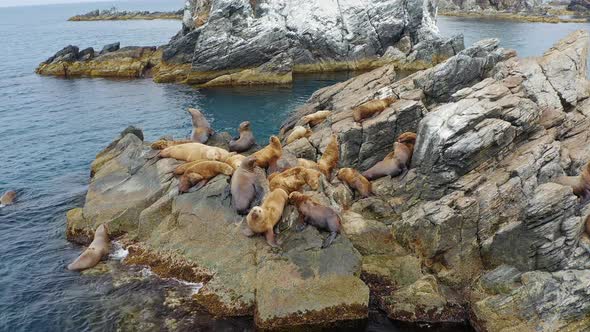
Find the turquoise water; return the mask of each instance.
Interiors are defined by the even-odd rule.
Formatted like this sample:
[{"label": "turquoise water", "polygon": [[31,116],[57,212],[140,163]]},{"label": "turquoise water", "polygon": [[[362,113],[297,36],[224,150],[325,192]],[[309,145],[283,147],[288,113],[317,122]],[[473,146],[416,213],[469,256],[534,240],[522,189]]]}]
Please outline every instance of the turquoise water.
[{"label": "turquoise water", "polygon": [[[103,2],[95,4],[0,8],[0,135],[3,141],[0,162],[0,192],[10,189],[18,190],[18,204],[0,210],[0,250],[2,257],[0,270],[0,331],[109,331],[133,326],[141,330],[160,330],[166,327],[166,317],[178,318],[180,330],[252,330],[250,320],[213,320],[205,314],[189,313],[163,306],[166,297],[187,297],[191,289],[172,280],[159,280],[139,269],[122,268],[116,261],[109,262],[110,274],[92,276],[66,271],[65,266],[83,249],[65,241],[65,211],[82,205],[88,182],[89,166],[97,153],[128,125],[142,127],[149,141],[164,135],[184,137],[190,134],[190,121],[185,110],[190,106],[201,108],[217,131],[232,131],[242,120],[250,120],[260,142],[277,131],[286,114],[300,105],[317,89],[348,78],[349,74],[299,76],[291,87],[222,88],[202,90],[175,84],[155,84],[149,80],[65,79],[38,76],[33,73],[36,65],[67,44],[99,48],[104,44],[120,41],[122,45],[158,45],[166,43],[180,28],[180,21],[66,22],[67,17],[97,8],[109,8],[111,3]],[[495,22],[464,21],[442,18],[440,22],[442,33],[464,32],[468,44],[482,37],[499,36],[505,39],[505,46],[516,48],[525,55],[537,54],[578,25],[549,25],[541,29],[536,26],[516,26]],[[183,6],[183,1],[114,2],[119,9],[152,10],[174,10]],[[375,314],[365,329],[369,331],[410,330],[395,326],[381,315]]]}]

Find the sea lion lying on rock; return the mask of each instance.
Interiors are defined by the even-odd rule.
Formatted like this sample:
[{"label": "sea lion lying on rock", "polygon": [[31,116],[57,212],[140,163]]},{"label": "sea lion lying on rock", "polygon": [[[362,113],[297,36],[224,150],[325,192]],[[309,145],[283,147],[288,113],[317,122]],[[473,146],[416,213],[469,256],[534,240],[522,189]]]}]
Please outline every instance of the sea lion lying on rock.
[{"label": "sea lion lying on rock", "polygon": [[317,163],[313,161],[302,158],[298,158],[297,160],[298,162],[298,166],[300,166],[311,169],[318,170],[319,170],[319,167]]},{"label": "sea lion lying on rock", "polygon": [[264,195],[264,189],[260,182],[266,179],[260,179],[255,170],[256,164],[256,156],[249,156],[243,160],[234,173],[231,179],[230,188],[232,199],[232,205],[238,214],[245,215],[250,211],[250,207],[252,206],[256,199],[261,199]]},{"label": "sea lion lying on rock", "polygon": [[273,247],[277,247],[278,245],[275,239],[274,228],[281,218],[283,211],[288,199],[288,194],[282,189],[279,188],[272,191],[265,198],[261,206],[254,206],[246,217],[248,228],[244,230],[244,234],[247,236],[264,233],[268,244]]},{"label": "sea lion lying on rock", "polygon": [[251,130],[251,125],[249,121],[245,121],[240,124],[239,129],[239,138],[231,140],[229,144],[229,152],[236,152],[241,153],[249,150],[257,143]]},{"label": "sea lion lying on rock", "polygon": [[246,156],[240,154],[237,154],[230,156],[225,162],[231,166],[235,171],[239,167],[244,159],[246,159]]},{"label": "sea lion lying on rock", "polygon": [[309,129],[302,126],[296,126],[292,131],[290,135],[288,136],[286,140],[286,144],[289,144],[301,138],[307,138],[311,136],[313,132]]},{"label": "sea lion lying on rock", "polygon": [[179,184],[179,192],[184,193],[188,192],[190,188],[199,183],[198,189],[199,188],[206,184],[208,180],[220,174],[231,176],[235,170],[231,166],[223,162],[215,161],[207,161],[209,160],[196,163],[185,170],[184,175],[181,176]]},{"label": "sea lion lying on rock", "polygon": [[325,239],[321,248],[325,248],[331,245],[331,244],[341,231],[341,221],[339,216],[332,208],[324,206],[318,203],[313,201],[310,197],[298,192],[294,192],[289,195],[290,202],[295,205],[299,213],[299,223],[297,226],[297,231],[302,231],[307,225],[311,225],[317,228],[329,231],[330,235]]},{"label": "sea lion lying on rock", "polygon": [[386,98],[378,100],[372,100],[364,103],[357,107],[353,109],[353,117],[354,121],[361,123],[366,119],[380,113],[396,101],[398,99],[391,97]]},{"label": "sea lion lying on rock", "polygon": [[188,111],[190,113],[192,120],[193,130],[191,136],[191,140],[195,142],[202,143],[206,143],[209,139],[213,132],[209,123],[202,113],[198,110],[194,108],[189,108]]},{"label": "sea lion lying on rock", "polygon": [[370,197],[372,190],[372,186],[370,181],[368,180],[356,170],[351,168],[343,168],[338,171],[337,176],[342,182],[346,184],[351,188],[355,190],[364,198]]},{"label": "sea lion lying on rock", "polygon": [[322,156],[318,162],[318,168],[327,178],[331,177],[332,170],[338,165],[339,159],[339,147],[338,136],[332,133],[330,142],[327,146]]},{"label": "sea lion lying on rock", "polygon": [[269,145],[258,151],[253,154],[256,158],[256,162],[259,167],[264,168],[268,168],[269,164],[279,159],[282,155],[282,146],[280,140],[275,136],[271,136],[269,140]]},{"label": "sea lion lying on rock", "polygon": [[416,140],[416,133],[407,132],[400,135],[394,145],[394,151],[386,156],[385,158],[366,171],[361,174],[366,178],[371,181],[382,177],[389,176],[395,177],[407,171],[410,164]]},{"label": "sea lion lying on rock", "polygon": [[298,162],[296,157],[289,153],[283,153],[280,158],[274,160],[270,162],[267,170],[267,174],[269,175],[276,173],[280,173],[290,168],[298,166]]},{"label": "sea lion lying on rock", "polygon": [[188,143],[192,143],[194,141],[188,140],[177,140],[179,141],[171,140],[157,140],[151,144],[151,148],[154,150],[162,150],[169,147]]},{"label": "sea lion lying on rock", "polygon": [[312,127],[316,126],[324,121],[330,116],[332,112],[327,110],[322,110],[324,111],[318,111],[314,113],[307,115],[302,118],[303,122],[302,124],[304,125],[308,124]]},{"label": "sea lion lying on rock", "polygon": [[301,190],[302,186],[308,185],[313,190],[318,190],[319,186],[321,173],[318,171],[298,166],[289,169],[281,173],[276,173],[269,176],[269,182],[270,190],[274,190],[280,188],[284,190],[288,193]]},{"label": "sea lion lying on rock", "polygon": [[105,224],[101,224],[95,231],[93,240],[88,248],[77,258],[73,262],[67,266],[68,270],[79,271],[94,267],[102,260],[102,258],[108,254],[110,250],[110,241],[108,233],[108,228]]},{"label": "sea lion lying on rock", "polygon": [[584,167],[581,173],[577,176],[563,176],[556,179],[555,182],[562,185],[572,187],[574,194],[581,199],[582,204],[586,202],[590,199],[590,161]]},{"label": "sea lion lying on rock", "polygon": [[16,200],[16,195],[17,195],[15,191],[10,190],[6,192],[0,197],[0,207],[14,204],[15,198]]},{"label": "sea lion lying on rock", "polygon": [[199,143],[187,143],[185,144],[177,145],[166,148],[159,153],[159,157],[164,158],[173,158],[178,160],[189,161],[207,160],[224,161],[234,154],[232,154],[225,149],[209,146]]}]

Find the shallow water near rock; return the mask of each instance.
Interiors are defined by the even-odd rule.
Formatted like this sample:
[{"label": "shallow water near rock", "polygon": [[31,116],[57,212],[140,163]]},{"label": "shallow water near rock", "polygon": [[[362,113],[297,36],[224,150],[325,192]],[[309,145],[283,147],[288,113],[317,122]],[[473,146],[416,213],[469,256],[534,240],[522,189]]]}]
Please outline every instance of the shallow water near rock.
[{"label": "shallow water near rock", "polygon": [[[3,254],[3,263],[0,267],[0,331],[60,331],[152,329],[168,329],[252,330],[250,319],[216,321],[201,313],[190,313],[177,306],[193,289],[172,280],[161,280],[141,272],[141,268],[128,268],[113,259],[83,274],[66,271],[65,266],[81,252],[82,248],[65,241],[65,211],[82,204],[88,182],[89,166],[96,154],[127,126],[132,124],[143,128],[149,141],[164,135],[185,136],[190,133],[190,120],[185,111],[188,106],[196,106],[204,110],[217,131],[233,130],[243,120],[251,120],[260,143],[276,131],[288,113],[306,100],[315,90],[350,77],[348,73],[298,76],[292,87],[225,88],[200,90],[180,85],[156,85],[151,80],[61,79],[36,76],[33,71],[37,64],[68,43],[99,48],[104,44],[119,41],[123,45],[156,45],[165,43],[181,27],[178,21],[89,22],[66,22],[69,16],[97,8],[108,8],[110,3],[65,5],[0,9],[0,43],[5,51],[0,54],[0,133],[4,141],[0,163],[0,191],[15,189],[18,194],[16,205],[0,208],[0,249]],[[439,23],[443,34],[464,32],[467,46],[480,38],[500,37],[505,47],[515,48],[523,55],[538,55],[558,39],[579,28],[588,28],[588,24],[541,24],[440,18]],[[360,328],[369,331],[414,331],[420,327],[397,326],[375,311],[368,325]],[[182,1],[117,3],[120,9],[154,10],[173,10],[182,7]]]}]

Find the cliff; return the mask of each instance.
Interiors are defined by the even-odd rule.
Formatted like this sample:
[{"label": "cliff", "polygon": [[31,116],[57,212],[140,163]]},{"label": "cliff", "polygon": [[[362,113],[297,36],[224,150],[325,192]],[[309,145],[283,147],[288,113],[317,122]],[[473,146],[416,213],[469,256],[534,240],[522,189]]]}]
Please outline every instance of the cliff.
[{"label": "cliff", "polygon": [[[320,189],[305,192],[341,213],[343,232],[329,248],[321,249],[324,234],[311,227],[296,233],[291,226],[298,214],[288,205],[279,224],[280,249],[271,249],[262,237],[248,238],[241,233],[243,223],[230,206],[227,175],[219,175],[198,191],[180,195],[172,171],[179,162],[172,159],[153,159],[154,154],[139,129],[129,128],[96,157],[84,207],[68,212],[67,239],[87,244],[96,226],[104,222],[131,252],[125,263],[149,265],[158,275],[205,283],[193,300],[217,316],[253,315],[258,328],[282,328],[312,325],[331,325],[366,318],[370,302],[386,312],[390,318],[410,322],[470,322],[478,331],[537,330],[579,331],[590,328],[590,240],[584,232],[584,221],[590,214],[590,207],[573,195],[572,188],[554,183],[560,175],[576,175],[590,159],[589,113],[590,89],[586,67],[590,37],[586,31],[576,31],[537,58],[518,58],[515,52],[500,48],[496,39],[483,40],[434,67],[399,80],[391,64],[316,92],[304,106],[293,113],[281,128],[281,137],[287,137],[295,125],[302,125],[302,116],[321,110],[333,110],[328,119],[312,128],[313,134],[284,146],[285,154],[318,161],[334,132],[340,139],[340,165],[365,170],[390,152],[397,135],[410,130],[418,135],[409,173],[402,177],[385,177],[372,182],[374,196],[359,198],[337,179],[322,176]],[[381,113],[360,124],[353,121],[352,109],[365,101],[392,96],[397,100]]]},{"label": "cliff", "polygon": [[[371,69],[387,64],[393,64],[402,69],[423,69],[439,63],[464,48],[461,35],[451,39],[445,39],[439,36],[435,23],[437,9],[435,0],[407,1],[396,0],[374,1],[363,3],[354,1],[318,0],[309,1],[281,0],[251,1],[241,0],[188,0],[184,13],[182,30],[166,45],[162,47],[161,63],[153,70],[154,80],[158,82],[179,82],[209,86],[218,85],[271,84],[292,82],[292,73]],[[69,60],[62,60],[65,68],[80,60]],[[53,74],[46,71],[38,70],[42,74]]]}]

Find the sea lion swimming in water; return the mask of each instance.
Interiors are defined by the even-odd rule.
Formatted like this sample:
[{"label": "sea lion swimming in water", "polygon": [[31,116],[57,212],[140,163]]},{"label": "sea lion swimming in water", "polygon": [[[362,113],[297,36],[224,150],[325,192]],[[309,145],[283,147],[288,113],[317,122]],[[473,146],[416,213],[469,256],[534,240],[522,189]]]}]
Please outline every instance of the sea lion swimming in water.
[{"label": "sea lion swimming in water", "polygon": [[275,238],[274,227],[280,220],[285,206],[288,200],[288,195],[284,190],[279,188],[274,190],[266,196],[261,206],[256,206],[252,208],[246,218],[248,228],[244,229],[244,235],[249,236],[264,233],[268,244],[273,247],[277,247],[278,245]]},{"label": "sea lion swimming in water", "polygon": [[410,164],[416,140],[416,133],[407,132],[400,135],[394,145],[394,151],[386,156],[383,160],[377,163],[372,167],[361,174],[366,178],[371,181],[382,177],[389,176],[395,177],[407,171]]},{"label": "sea lion swimming in water", "polygon": [[251,124],[249,121],[245,121],[240,124],[239,129],[239,139],[232,139],[229,144],[229,151],[234,152],[241,153],[250,150],[256,143],[255,138],[251,129]]},{"label": "sea lion swimming in water", "polygon": [[10,190],[6,192],[0,197],[0,207],[6,206],[14,204],[15,198],[16,200],[16,195],[17,195],[15,191]]},{"label": "sea lion swimming in water", "polygon": [[89,247],[75,260],[67,266],[68,270],[75,271],[79,271],[94,267],[100,262],[102,258],[108,254],[110,249],[110,241],[106,224],[101,224],[96,230],[94,234],[94,238]]},{"label": "sea lion swimming in water", "polygon": [[191,115],[193,127],[193,130],[191,136],[191,140],[195,142],[202,143],[206,143],[209,139],[213,132],[209,123],[202,113],[198,110],[194,108],[189,108],[188,111]]},{"label": "sea lion swimming in water", "polygon": [[331,234],[323,241],[322,248],[325,248],[331,245],[331,244],[341,231],[341,221],[339,216],[333,209],[314,202],[312,198],[298,192],[294,192],[289,195],[289,199],[296,207],[299,213],[299,223],[296,229],[298,231],[302,231],[308,224],[320,229],[328,230]]}]

